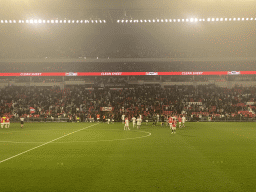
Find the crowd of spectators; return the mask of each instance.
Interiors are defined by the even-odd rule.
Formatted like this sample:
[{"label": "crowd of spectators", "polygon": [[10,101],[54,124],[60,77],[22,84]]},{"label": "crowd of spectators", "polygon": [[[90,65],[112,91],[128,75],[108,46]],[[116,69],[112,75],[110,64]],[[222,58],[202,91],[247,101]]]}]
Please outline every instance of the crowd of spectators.
[{"label": "crowd of spectators", "polygon": [[[58,87],[7,87],[0,90],[0,111],[1,115],[9,116],[13,119],[23,116],[27,118],[68,118],[76,116],[80,117],[81,121],[84,121],[90,117],[94,118],[98,114],[114,117],[116,121],[120,120],[122,113],[130,118],[133,116],[143,115],[143,117],[151,118],[152,115],[157,113],[161,115],[184,114],[190,118],[191,116],[199,118],[206,117],[216,118],[215,117],[227,119],[232,118],[255,118],[255,110],[256,87],[243,87],[223,88],[213,85],[209,86],[171,86],[163,88],[155,85],[139,85],[137,86],[112,89],[95,87],[90,88],[83,86],[70,86],[62,90]],[[106,112],[102,111],[102,107],[112,107],[110,111]]]}]

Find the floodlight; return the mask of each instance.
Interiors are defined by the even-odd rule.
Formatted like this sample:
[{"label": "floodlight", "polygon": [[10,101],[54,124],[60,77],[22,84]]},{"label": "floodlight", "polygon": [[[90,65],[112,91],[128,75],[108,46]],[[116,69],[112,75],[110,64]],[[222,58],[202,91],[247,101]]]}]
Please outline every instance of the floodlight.
[{"label": "floodlight", "polygon": [[169,22],[172,22],[172,19],[169,19]]},{"label": "floodlight", "polygon": [[236,19],[239,21],[240,21],[240,18]]},{"label": "floodlight", "polygon": [[119,21],[121,20],[117,20],[117,23],[121,22]]},{"label": "floodlight", "polygon": [[233,18],[233,21],[236,21],[236,18]]},{"label": "floodlight", "polygon": [[5,19],[5,23],[8,23],[7,19],[6,21]]},{"label": "floodlight", "polygon": [[225,22],[226,21],[229,19],[225,18]]},{"label": "floodlight", "polygon": [[40,23],[42,23],[42,20],[40,19],[37,21]]},{"label": "floodlight", "polygon": [[102,20],[99,20],[100,23],[102,23]]},{"label": "floodlight", "polygon": [[223,21],[223,18],[220,18],[220,21]]},{"label": "floodlight", "polygon": [[253,20],[253,18],[250,19]]},{"label": "floodlight", "polygon": [[106,23],[106,20],[103,20],[104,23]]},{"label": "floodlight", "polygon": [[9,23],[12,23],[12,20],[9,20]]},{"label": "floodlight", "polygon": [[[72,23],[75,23],[75,20],[72,20]],[[93,22],[93,21],[92,20],[92,22]]]},{"label": "floodlight", "polygon": [[165,22],[168,22],[167,18],[166,20],[165,18]]},{"label": "floodlight", "polygon": [[95,23],[98,23],[98,20],[95,20]]},{"label": "floodlight", "polygon": [[244,18],[242,18],[242,21],[244,21]]},{"label": "floodlight", "polygon": [[198,19],[197,18],[193,19],[196,21],[194,22],[198,22]]},{"label": "floodlight", "polygon": [[189,22],[189,19],[186,19],[186,22]]},{"label": "floodlight", "polygon": [[19,20],[19,23],[21,23],[21,20]]},{"label": "floodlight", "polygon": [[161,22],[164,22],[163,18],[162,20],[161,18]]},{"label": "floodlight", "polygon": [[79,23],[79,20],[77,20],[76,23]]},{"label": "floodlight", "polygon": [[32,23],[33,25],[34,22],[31,18],[30,23]]},{"label": "floodlight", "polygon": [[174,22],[176,22],[176,19],[173,19]]},{"label": "floodlight", "polygon": [[249,20],[249,18],[246,18],[246,20]]},{"label": "floodlight", "polygon": [[199,19],[199,22],[203,21],[201,20],[203,19]]},{"label": "floodlight", "polygon": [[140,20],[141,24],[143,21],[144,20]]},{"label": "floodlight", "polygon": [[68,19],[68,23],[71,23],[70,19],[69,21]]},{"label": "floodlight", "polygon": [[151,20],[154,22],[155,22],[155,19]]},{"label": "floodlight", "polygon": [[219,21],[219,18],[216,18],[216,21]]},{"label": "floodlight", "polygon": [[215,18],[212,18],[212,21],[215,21]]},{"label": "floodlight", "polygon": [[205,21],[205,19],[202,20]]},{"label": "floodlight", "polygon": [[148,22],[151,22],[151,20],[148,20]]},{"label": "floodlight", "polygon": [[186,19],[182,19],[182,22],[186,21],[184,20]]},{"label": "floodlight", "polygon": [[124,21],[125,20],[120,21],[123,23]]},{"label": "floodlight", "polygon": [[159,19],[157,19],[157,22],[159,22]]},{"label": "floodlight", "polygon": [[180,22],[180,19],[176,20],[179,22]]},{"label": "floodlight", "polygon": [[208,23],[211,19],[209,18],[207,19]]},{"label": "floodlight", "polygon": [[83,20],[80,20],[80,23],[83,23]]},{"label": "floodlight", "polygon": [[192,18],[190,18],[190,22],[194,22],[194,19]]},{"label": "floodlight", "polygon": [[13,23],[16,23],[16,20],[13,20]]}]

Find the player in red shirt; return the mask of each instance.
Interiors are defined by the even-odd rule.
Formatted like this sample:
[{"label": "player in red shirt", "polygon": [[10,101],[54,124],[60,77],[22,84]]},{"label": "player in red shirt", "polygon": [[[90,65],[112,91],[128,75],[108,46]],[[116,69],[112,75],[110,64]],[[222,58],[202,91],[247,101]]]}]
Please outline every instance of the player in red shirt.
[{"label": "player in red shirt", "polygon": [[177,120],[173,119],[172,124],[172,133],[171,134],[175,133],[174,134],[177,132],[176,131],[176,121]]},{"label": "player in red shirt", "polygon": [[168,120],[169,126],[170,124],[170,129],[172,129],[173,118],[170,116]]},{"label": "player in red shirt", "polygon": [[5,122],[5,128],[9,128],[10,126],[10,121],[9,117],[6,117]]},{"label": "player in red shirt", "polygon": [[181,127],[181,125],[182,119],[180,115],[178,118],[179,126],[180,129]]},{"label": "player in red shirt", "polygon": [[1,128],[5,127],[4,126],[4,120],[2,116],[1,118]]}]

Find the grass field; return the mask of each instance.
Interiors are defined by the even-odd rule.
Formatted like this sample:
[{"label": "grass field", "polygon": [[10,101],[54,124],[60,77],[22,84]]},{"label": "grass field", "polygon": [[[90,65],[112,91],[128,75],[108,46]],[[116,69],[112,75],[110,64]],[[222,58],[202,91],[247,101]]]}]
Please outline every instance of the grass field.
[{"label": "grass field", "polygon": [[56,191],[102,191],[106,192],[125,191],[237,191],[255,191],[256,171],[256,132],[255,123],[206,123],[187,123],[185,128],[177,129],[177,133],[172,135],[169,128],[158,126],[154,127],[143,124],[140,130],[134,129],[125,132],[121,123],[110,124],[94,123],[26,123],[22,130],[19,124],[12,123],[10,129],[0,129],[0,189],[4,192],[10,191],[27,192],[45,191],[49,192]]}]

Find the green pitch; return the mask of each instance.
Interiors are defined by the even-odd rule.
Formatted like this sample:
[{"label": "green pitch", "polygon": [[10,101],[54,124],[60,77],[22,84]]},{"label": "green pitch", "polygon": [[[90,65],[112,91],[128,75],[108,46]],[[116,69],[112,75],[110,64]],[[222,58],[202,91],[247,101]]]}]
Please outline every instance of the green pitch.
[{"label": "green pitch", "polygon": [[140,130],[134,129],[130,125],[131,131],[124,131],[121,123],[110,124],[84,123],[25,123],[23,130],[19,124],[12,123],[10,129],[0,129],[0,191],[43,191],[47,192],[58,191],[102,191],[106,192],[145,191],[235,191],[254,191],[256,178],[256,155],[255,150],[256,142],[256,132],[255,123],[210,123],[187,123],[185,128],[177,129],[177,133],[172,135],[169,127],[142,125]]}]

